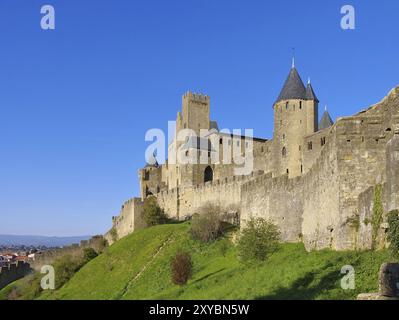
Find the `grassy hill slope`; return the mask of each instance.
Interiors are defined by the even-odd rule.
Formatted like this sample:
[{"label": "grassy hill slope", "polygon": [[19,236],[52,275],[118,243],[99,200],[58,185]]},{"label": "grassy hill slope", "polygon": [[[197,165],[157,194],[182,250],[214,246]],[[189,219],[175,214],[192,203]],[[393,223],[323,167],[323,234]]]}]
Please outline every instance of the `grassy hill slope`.
[{"label": "grassy hill slope", "polygon": [[[41,299],[354,299],[358,293],[376,291],[378,271],[381,263],[390,260],[387,251],[373,252],[334,252],[329,250],[307,253],[302,244],[285,244],[263,265],[256,267],[245,266],[237,260],[237,251],[228,239],[222,239],[210,245],[205,245],[191,240],[188,233],[189,223],[159,226],[137,232],[119,241],[107,249],[107,251],[84,266],[66,285],[54,292],[41,294]],[[192,253],[194,268],[193,277],[186,286],[180,287],[170,283],[170,259],[180,247]],[[340,286],[341,275],[340,270],[345,265],[352,265],[356,272],[356,290],[343,290]],[[223,248],[228,244],[228,249],[223,256]]]}]

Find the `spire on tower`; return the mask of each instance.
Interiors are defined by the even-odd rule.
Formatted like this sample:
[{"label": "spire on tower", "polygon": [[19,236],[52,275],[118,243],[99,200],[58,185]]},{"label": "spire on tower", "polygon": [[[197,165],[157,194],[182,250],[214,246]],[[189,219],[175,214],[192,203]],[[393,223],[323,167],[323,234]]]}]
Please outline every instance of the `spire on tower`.
[{"label": "spire on tower", "polygon": [[293,51],[292,56],[292,69],[296,68],[295,67],[295,47],[293,47],[292,50]]},{"label": "spire on tower", "polygon": [[324,113],[319,123],[319,130],[322,130],[330,127],[334,124],[333,120],[332,120],[330,115],[327,110],[327,106],[326,104]]},{"label": "spire on tower", "polygon": [[290,72],[282,89],[276,101],[276,103],[282,100],[298,99],[302,99],[305,100],[306,98],[306,89],[298,73],[297,69],[294,66],[290,71]]},{"label": "spire on tower", "polygon": [[312,100],[318,102],[320,102],[319,101],[315,93],[311,84],[310,78],[309,76],[306,90],[306,100]]}]

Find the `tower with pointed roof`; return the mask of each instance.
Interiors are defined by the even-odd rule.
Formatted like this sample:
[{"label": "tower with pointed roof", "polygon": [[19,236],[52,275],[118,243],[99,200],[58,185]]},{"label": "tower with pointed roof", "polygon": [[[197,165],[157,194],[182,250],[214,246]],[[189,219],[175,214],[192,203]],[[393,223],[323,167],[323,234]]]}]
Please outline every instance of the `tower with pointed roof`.
[{"label": "tower with pointed roof", "polygon": [[328,128],[332,126],[334,123],[327,109],[327,107],[326,105],[325,110],[319,124],[319,130],[323,130]]},{"label": "tower with pointed roof", "polygon": [[293,61],[292,67],[281,91],[276,101],[273,106],[274,110],[274,154],[276,155],[274,161],[275,175],[288,174],[290,178],[299,176],[303,173],[304,169],[302,161],[302,154],[304,137],[317,131],[318,129],[318,100],[309,79],[306,87],[304,84],[297,70]]}]

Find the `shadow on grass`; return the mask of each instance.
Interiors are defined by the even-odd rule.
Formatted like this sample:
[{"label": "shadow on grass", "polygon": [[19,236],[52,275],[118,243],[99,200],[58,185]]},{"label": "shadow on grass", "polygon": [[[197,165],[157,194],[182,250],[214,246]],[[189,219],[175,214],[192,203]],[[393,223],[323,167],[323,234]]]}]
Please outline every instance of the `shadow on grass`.
[{"label": "shadow on grass", "polygon": [[192,282],[192,284],[194,284],[198,282],[202,281],[219,273],[225,270],[225,268],[223,268],[219,270],[212,273],[206,275]]},{"label": "shadow on grass", "polygon": [[282,287],[276,290],[271,294],[257,297],[256,300],[312,300],[316,299],[318,295],[324,291],[328,291],[337,287],[337,281],[340,275],[339,271],[333,271],[326,274],[320,277],[320,272],[324,271],[307,272],[303,277],[298,279],[289,287]]}]

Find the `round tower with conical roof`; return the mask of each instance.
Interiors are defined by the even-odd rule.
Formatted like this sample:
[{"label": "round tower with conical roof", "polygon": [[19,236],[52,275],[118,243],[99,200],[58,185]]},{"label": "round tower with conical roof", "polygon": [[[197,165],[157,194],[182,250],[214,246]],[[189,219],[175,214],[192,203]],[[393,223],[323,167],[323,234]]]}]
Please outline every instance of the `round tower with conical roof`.
[{"label": "round tower with conical roof", "polygon": [[302,161],[302,152],[304,137],[318,131],[318,100],[309,79],[307,86],[305,86],[296,68],[294,62],[280,94],[273,106],[274,110],[274,167],[276,176],[284,174],[288,174],[290,178],[296,177],[302,175],[304,167]]}]

